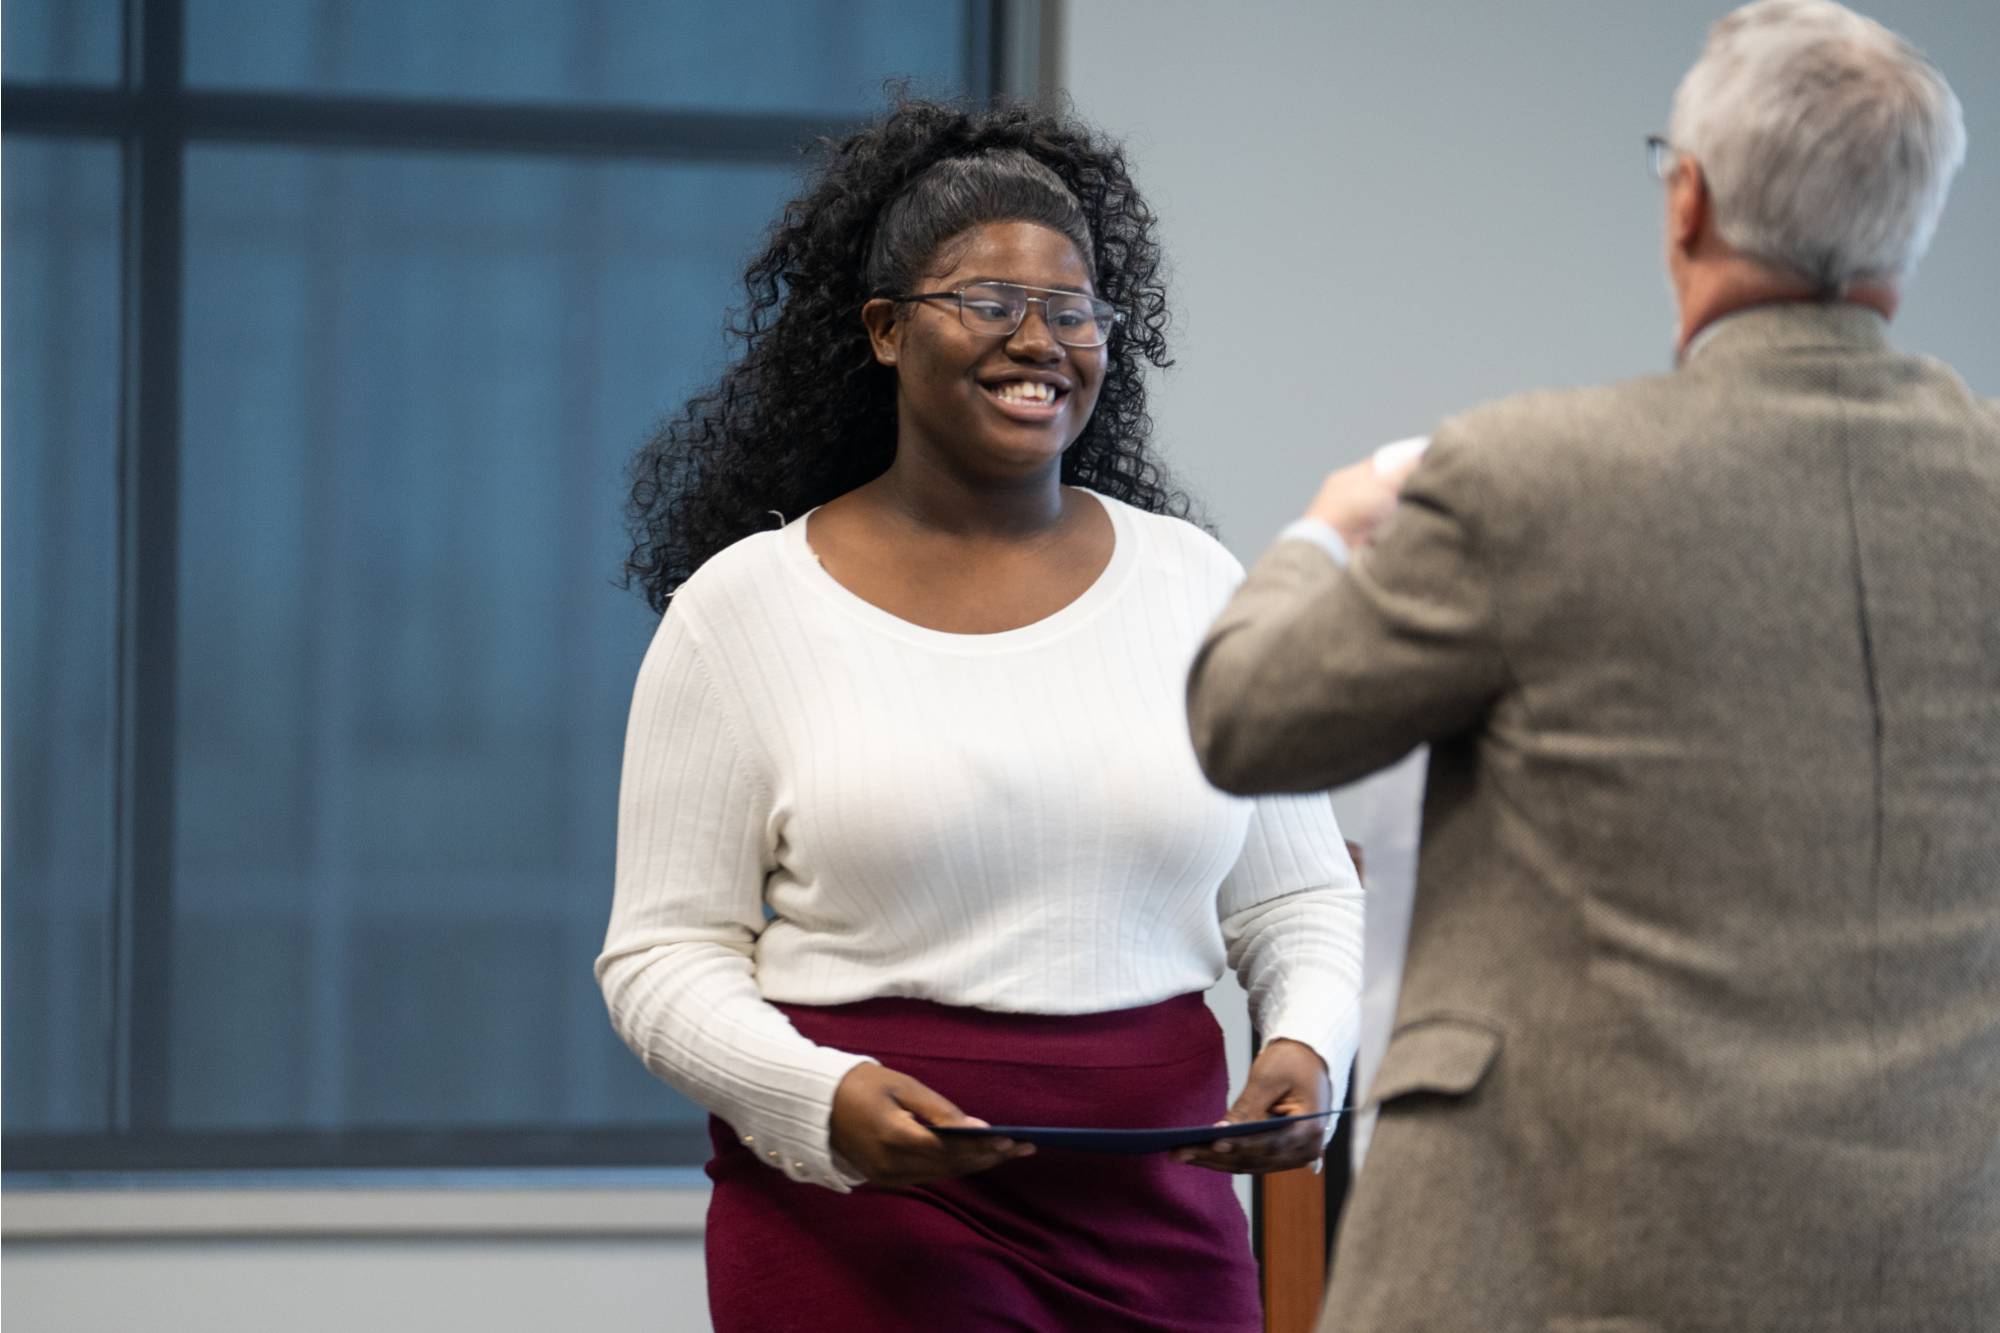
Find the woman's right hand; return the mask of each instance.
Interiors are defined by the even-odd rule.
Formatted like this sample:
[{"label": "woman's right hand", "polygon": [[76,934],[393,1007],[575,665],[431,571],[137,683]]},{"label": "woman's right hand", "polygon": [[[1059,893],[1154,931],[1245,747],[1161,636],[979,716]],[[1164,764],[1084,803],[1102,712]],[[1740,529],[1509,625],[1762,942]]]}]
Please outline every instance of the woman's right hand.
[{"label": "woman's right hand", "polygon": [[853,1067],[836,1088],[831,1118],[831,1147],[854,1169],[861,1172],[872,1185],[908,1187],[985,1170],[1009,1160],[1034,1154],[1034,1147],[1003,1137],[942,1137],[932,1133],[929,1125],[985,1127],[988,1122],[964,1115],[953,1103],[915,1079],[870,1062]]}]

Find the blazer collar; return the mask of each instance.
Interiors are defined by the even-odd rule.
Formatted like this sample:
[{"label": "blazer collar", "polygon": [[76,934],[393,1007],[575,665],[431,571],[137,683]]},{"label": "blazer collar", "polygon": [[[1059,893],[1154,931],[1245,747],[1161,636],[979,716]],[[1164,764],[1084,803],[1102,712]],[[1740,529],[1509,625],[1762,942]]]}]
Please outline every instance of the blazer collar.
[{"label": "blazer collar", "polygon": [[1812,348],[1877,349],[1888,346],[1888,322],[1880,313],[1868,307],[1849,302],[1790,301],[1755,306],[1727,315],[1703,328],[1690,343],[1682,359],[1683,366],[1704,358]]}]

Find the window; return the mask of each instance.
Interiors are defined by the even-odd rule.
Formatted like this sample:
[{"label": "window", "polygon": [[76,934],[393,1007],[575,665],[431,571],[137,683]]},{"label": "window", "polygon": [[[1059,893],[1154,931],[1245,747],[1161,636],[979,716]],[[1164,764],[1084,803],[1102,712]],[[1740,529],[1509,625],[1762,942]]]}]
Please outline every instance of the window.
[{"label": "window", "polygon": [[13,1172],[219,1167],[687,1164],[705,1155],[702,1115],[642,1070],[611,1032],[588,970],[608,913],[618,760],[630,684],[653,622],[640,598],[618,587],[623,467],[649,426],[724,364],[721,324],[756,238],[794,188],[801,144],[873,113],[891,75],[938,93],[989,94],[1011,7],[907,0],[782,0],[690,7],[645,0],[290,0],[9,0],[5,11],[5,1156]]}]

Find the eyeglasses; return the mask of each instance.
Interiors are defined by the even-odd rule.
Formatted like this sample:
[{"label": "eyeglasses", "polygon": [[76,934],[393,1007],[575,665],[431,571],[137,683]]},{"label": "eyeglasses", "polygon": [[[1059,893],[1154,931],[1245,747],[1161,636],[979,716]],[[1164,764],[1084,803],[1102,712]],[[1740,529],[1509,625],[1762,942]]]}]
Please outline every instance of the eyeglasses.
[{"label": "eyeglasses", "polygon": [[[1044,320],[1056,341],[1071,347],[1094,347],[1104,345],[1125,315],[1105,300],[1080,293],[1008,283],[982,282],[943,292],[915,293],[888,297],[897,301],[955,300],[962,325],[978,334],[1009,337],[1021,327],[1030,304],[1042,305]],[[1034,297],[1030,292],[1045,293]]]},{"label": "eyeglasses", "polygon": [[1648,135],[1646,141],[1649,169],[1654,178],[1663,184],[1669,181],[1677,161],[1681,155],[1680,150],[1661,135]]}]

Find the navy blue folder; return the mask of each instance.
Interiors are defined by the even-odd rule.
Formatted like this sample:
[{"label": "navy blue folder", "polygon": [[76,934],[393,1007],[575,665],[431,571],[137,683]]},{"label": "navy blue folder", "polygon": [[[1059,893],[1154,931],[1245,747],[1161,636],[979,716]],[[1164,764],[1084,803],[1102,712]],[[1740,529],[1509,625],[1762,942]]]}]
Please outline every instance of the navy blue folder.
[{"label": "navy blue folder", "polygon": [[1323,1118],[1339,1113],[1337,1109],[1228,1125],[1209,1125],[1152,1129],[1111,1129],[996,1125],[988,1128],[932,1126],[933,1132],[945,1137],[1003,1137],[1040,1147],[1109,1154],[1136,1155],[1168,1151],[1173,1148],[1211,1143],[1223,1139],[1266,1133],[1300,1121]]}]

